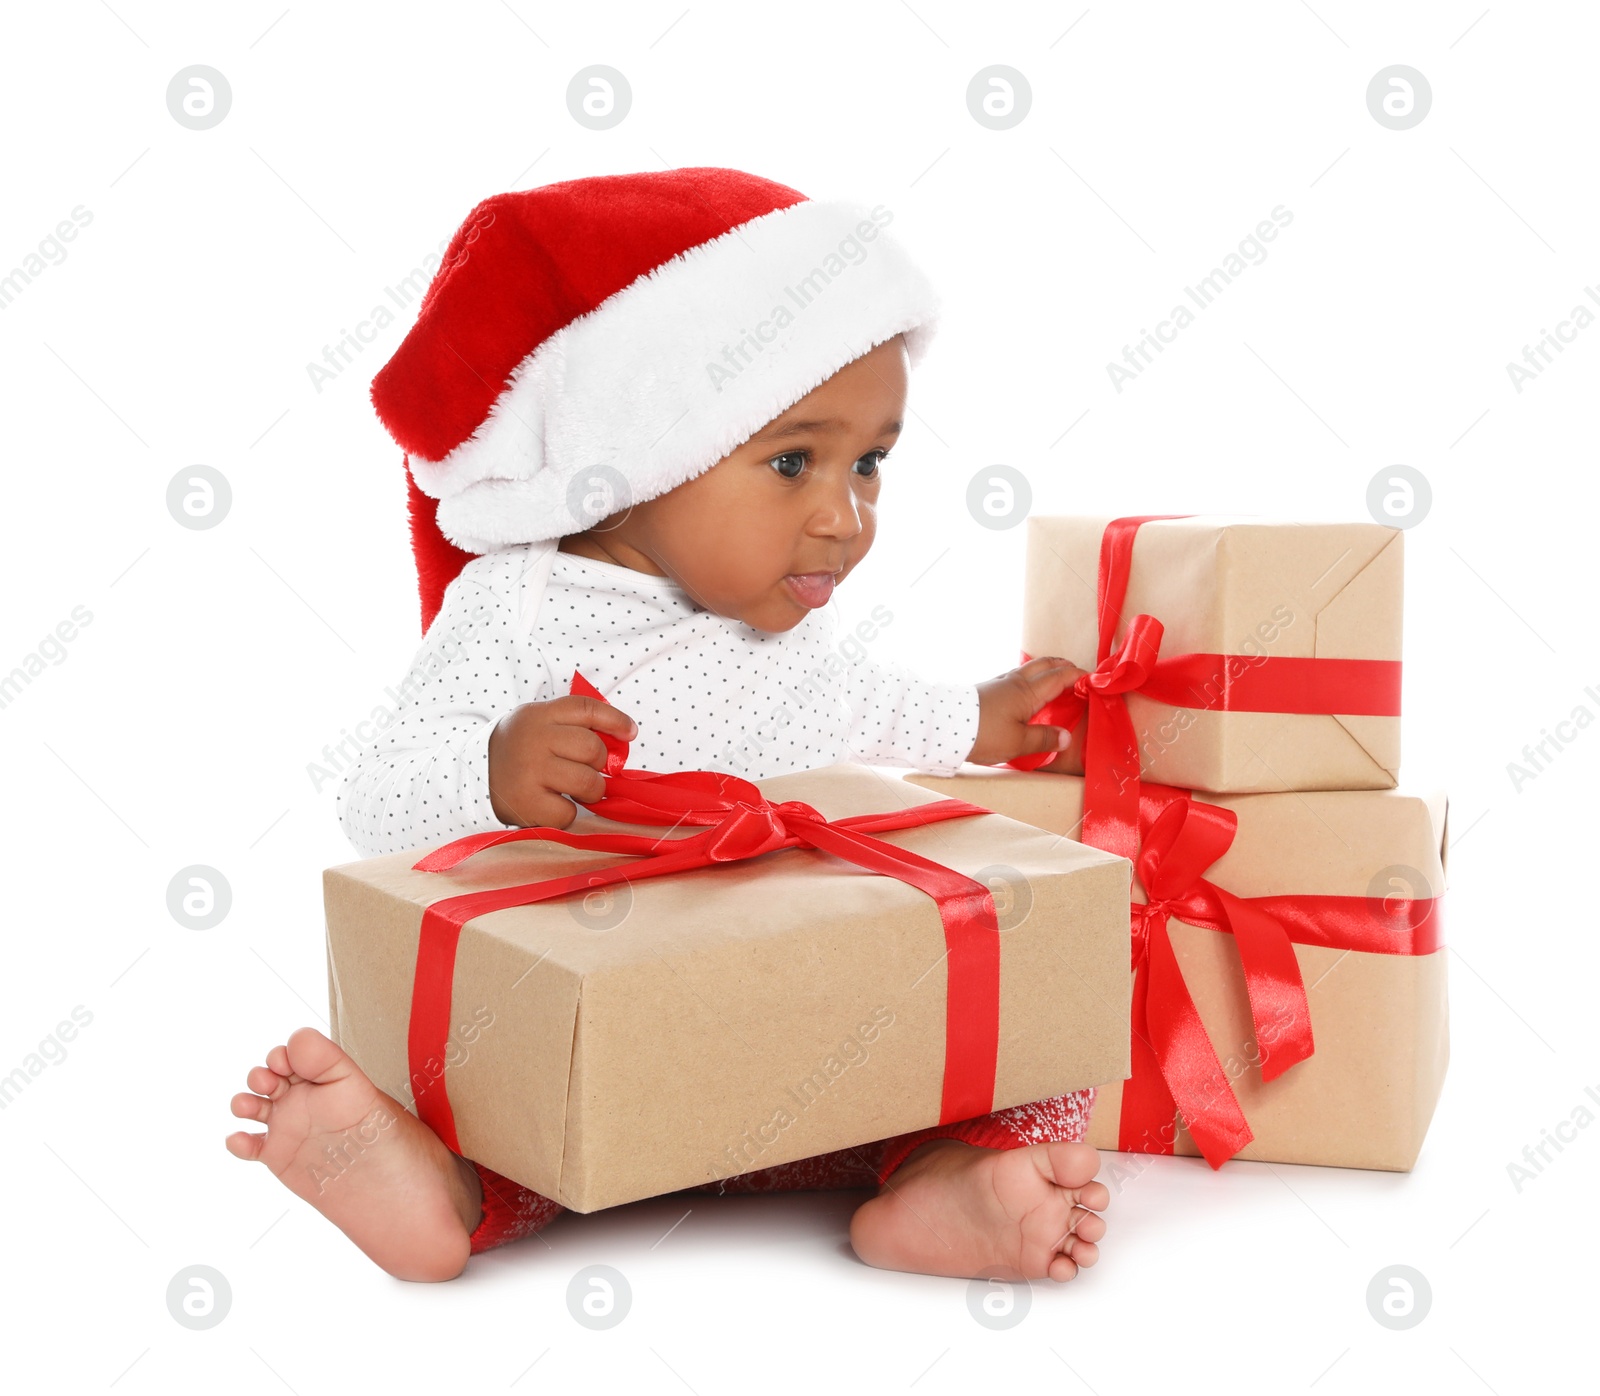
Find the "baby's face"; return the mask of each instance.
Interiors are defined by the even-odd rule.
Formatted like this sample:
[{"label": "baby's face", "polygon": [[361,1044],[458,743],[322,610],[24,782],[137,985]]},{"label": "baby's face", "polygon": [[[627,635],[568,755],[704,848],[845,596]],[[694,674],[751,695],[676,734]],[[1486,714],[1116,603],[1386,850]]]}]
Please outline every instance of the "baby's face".
[{"label": "baby's face", "polygon": [[710,469],[665,494],[612,516],[586,532],[561,539],[560,549],[673,578],[703,607],[769,633],[789,631],[811,610],[826,604],[834,588],[868,552],[874,539],[882,462],[901,430],[907,389],[907,358],[898,335],[845,366]]}]

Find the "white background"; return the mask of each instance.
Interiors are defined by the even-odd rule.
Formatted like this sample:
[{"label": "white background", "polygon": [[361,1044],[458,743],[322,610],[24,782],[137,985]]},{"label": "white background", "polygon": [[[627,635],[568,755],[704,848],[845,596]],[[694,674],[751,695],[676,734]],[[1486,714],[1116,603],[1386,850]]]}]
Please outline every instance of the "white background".
[{"label": "white background", "polygon": [[[1045,1384],[1051,1390],[1547,1391],[1589,1369],[1600,1127],[1586,1126],[1519,1192],[1506,1167],[1597,1092],[1592,800],[1600,735],[1591,727],[1518,792],[1506,764],[1579,705],[1600,714],[1593,610],[1596,326],[1518,393],[1505,368],[1600,283],[1594,165],[1596,16],[1583,4],[955,5],[755,4],[163,5],[120,0],[8,9],[2,273],[82,204],[93,223],[0,313],[0,371],[9,437],[0,672],[22,662],[80,604],[94,619],[0,716],[9,860],[8,968],[0,988],[0,1074],[20,1065],[78,1004],[93,1020],[0,1116],[8,1195],[5,1368],[76,1391],[529,1389],[621,1377],[704,1394],[838,1382],[926,1392]],[[977,527],[963,502],[974,472],[1004,462],[1029,477],[1036,512],[1246,512],[1298,519],[1364,519],[1368,481],[1397,462],[1425,473],[1433,507],[1407,534],[1405,779],[1450,791],[1451,1074],[1420,1163],[1410,1176],[1160,1158],[1113,1200],[1101,1266],[1068,1285],[1035,1284],[1026,1320],[996,1333],[969,1317],[964,1282],[872,1271],[847,1250],[851,1193],[715,1199],[662,1200],[560,1222],[436,1287],[391,1280],[267,1173],[227,1154],[228,1100],[269,1047],[326,1013],[319,870],[354,856],[306,768],[399,679],[419,639],[400,456],[369,408],[366,385],[410,324],[404,315],[319,394],[305,369],[491,192],[587,175],[705,164],[740,166],[811,193],[881,199],[946,296],[944,331],[911,387],[912,421],[886,472],[878,546],[839,596],[847,617],[890,604],[893,656],[935,677],[977,682],[1016,663],[1022,536]],[[1104,367],[1281,203],[1293,224],[1139,379],[1117,394]],[[634,1303],[620,1327],[592,1333],[569,1318],[566,1284],[591,1262],[623,1271]],[[190,863],[222,870],[234,904],[214,931],[185,930],[166,912],[167,883]],[[231,482],[232,512],[209,532],[179,528],[165,507],[171,477],[203,462]],[[623,71],[634,95],[625,121],[596,133],[568,115],[567,82],[595,62]],[[1393,1333],[1368,1314],[1368,1281],[1395,1262],[1427,1276],[1433,1307],[1420,1326]],[[167,1283],[193,1263],[226,1275],[233,1305],[221,1325],[193,1333],[168,1316]],[[186,130],[166,110],[168,81],[196,62],[226,75],[233,106],[212,130]],[[1368,80],[1396,62],[1426,74],[1433,106],[1412,130],[1387,130],[1367,110]],[[994,132],[968,114],[967,83],[990,63],[1024,73],[1033,103],[1020,125]]]}]

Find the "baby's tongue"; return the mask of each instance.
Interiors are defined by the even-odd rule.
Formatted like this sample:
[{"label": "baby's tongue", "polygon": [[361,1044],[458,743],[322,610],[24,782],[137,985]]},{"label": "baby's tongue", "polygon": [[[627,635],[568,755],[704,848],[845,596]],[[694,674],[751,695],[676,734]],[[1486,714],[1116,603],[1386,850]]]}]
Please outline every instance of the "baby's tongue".
[{"label": "baby's tongue", "polygon": [[816,608],[827,604],[833,593],[834,581],[833,575],[826,572],[801,576],[790,575],[784,579],[793,593],[802,603],[811,608]]}]

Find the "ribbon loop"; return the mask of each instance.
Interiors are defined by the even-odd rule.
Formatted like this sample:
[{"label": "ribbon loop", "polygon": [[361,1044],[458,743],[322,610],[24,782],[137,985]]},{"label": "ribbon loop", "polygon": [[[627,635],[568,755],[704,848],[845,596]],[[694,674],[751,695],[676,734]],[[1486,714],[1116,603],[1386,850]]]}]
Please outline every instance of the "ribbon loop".
[{"label": "ribbon loop", "polygon": [[1152,900],[1180,901],[1199,886],[1206,870],[1226,852],[1234,840],[1238,818],[1233,811],[1183,798],[1170,801],[1147,827],[1136,866],[1141,881]]}]

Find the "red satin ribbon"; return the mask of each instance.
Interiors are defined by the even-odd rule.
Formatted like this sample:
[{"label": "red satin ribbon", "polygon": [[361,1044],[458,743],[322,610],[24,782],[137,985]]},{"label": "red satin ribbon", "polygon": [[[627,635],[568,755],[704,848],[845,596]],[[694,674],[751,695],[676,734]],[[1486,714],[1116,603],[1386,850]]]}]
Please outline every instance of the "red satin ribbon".
[{"label": "red satin ribbon", "polygon": [[1271,1079],[1314,1051],[1306,993],[1287,931],[1267,914],[1204,879],[1202,875],[1233,843],[1238,820],[1231,810],[1177,798],[1146,823],[1137,868],[1149,900],[1131,908],[1135,1000],[1139,1005],[1133,1040],[1146,1068],[1133,1074],[1125,1089],[1118,1146],[1128,1150],[1155,1121],[1171,1121],[1175,1104],[1205,1158],[1216,1168],[1253,1137],[1184,981],[1168,935],[1168,916],[1232,933],[1238,945],[1258,1044],[1271,1042],[1268,1027],[1282,1027],[1282,1052],[1261,1051],[1262,1079]]},{"label": "red satin ribbon", "polygon": [[[607,751],[605,795],[584,807],[604,817],[630,823],[711,826],[702,833],[679,838],[600,833],[581,835],[543,826],[471,834],[433,850],[412,866],[418,870],[444,872],[486,847],[524,839],[544,839],[577,848],[643,855],[639,860],[532,883],[445,898],[426,907],[422,917],[408,1034],[408,1062],[419,1116],[454,1152],[460,1150],[444,1075],[456,951],[461,927],[474,917],[609,885],[751,858],[779,849],[802,846],[832,853],[870,872],[895,877],[935,898],[948,951],[946,1041],[940,1124],[986,1115],[993,1110],[999,1029],[999,939],[995,906],[988,886],[872,834],[993,811],[960,799],[944,799],[899,810],[830,820],[803,801],[769,802],[755,784],[719,771],[652,772],[625,768],[630,744],[601,731]],[[575,670],[570,691],[607,701]]]},{"label": "red satin ribbon", "polygon": [[[1124,1086],[1118,1148],[1128,1151],[1172,1153],[1176,1112],[1214,1169],[1254,1138],[1186,986],[1168,935],[1168,917],[1235,936],[1243,967],[1263,1079],[1270,1080],[1314,1053],[1309,1008],[1293,942],[1393,953],[1427,954],[1437,946],[1436,899],[1404,902],[1407,923],[1398,937],[1372,915],[1368,899],[1314,896],[1239,899],[1201,876],[1232,844],[1237,822],[1232,811],[1194,801],[1180,788],[1141,783],[1139,747],[1125,695],[1135,692],[1174,706],[1215,710],[1398,715],[1400,662],[1194,653],[1158,659],[1163,624],[1146,613],[1130,618],[1121,645],[1113,648],[1130,578],[1134,537],[1144,522],[1189,516],[1131,516],[1113,520],[1103,533],[1098,576],[1096,666],[1029,721],[1074,729],[1086,713],[1083,842],[1132,859],[1149,901],[1131,905],[1132,960],[1131,1075]],[[1028,772],[1056,758],[1042,752],[1004,763]]]}]

